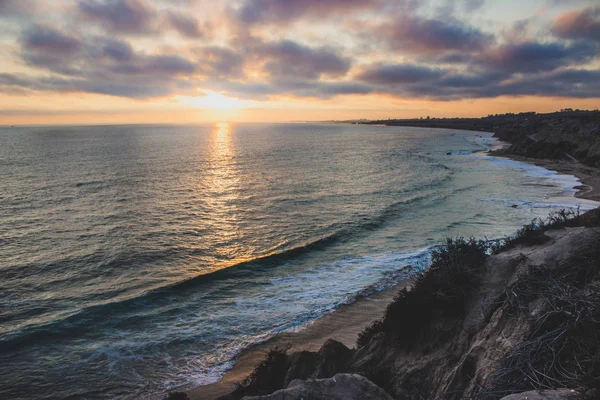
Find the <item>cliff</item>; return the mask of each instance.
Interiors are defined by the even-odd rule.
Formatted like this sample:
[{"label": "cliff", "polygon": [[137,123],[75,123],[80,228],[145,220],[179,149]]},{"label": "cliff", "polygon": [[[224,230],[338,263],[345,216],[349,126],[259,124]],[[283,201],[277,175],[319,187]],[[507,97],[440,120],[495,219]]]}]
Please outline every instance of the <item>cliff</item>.
[{"label": "cliff", "polygon": [[498,125],[494,129],[495,136],[504,141],[510,142],[512,144],[504,151],[509,154],[515,154],[533,158],[553,159],[560,160],[578,161],[586,165],[596,167],[600,166],[600,112],[577,112],[569,112],[546,114],[537,114]]},{"label": "cliff", "polygon": [[507,398],[594,398],[600,385],[600,209],[575,218],[564,214],[555,216],[546,223],[525,227],[517,236],[500,245],[470,240],[450,240],[433,255],[431,268],[416,276],[412,289],[401,291],[387,309],[382,319],[376,321],[359,336],[356,348],[352,349],[332,340],[326,342],[319,352],[287,353],[285,349],[275,349],[235,391],[221,399],[268,399],[299,398],[310,399],[333,398],[331,394],[344,389],[344,399],[371,399],[382,398],[407,399],[499,399],[517,393],[545,389],[551,391],[541,394],[532,393]]}]

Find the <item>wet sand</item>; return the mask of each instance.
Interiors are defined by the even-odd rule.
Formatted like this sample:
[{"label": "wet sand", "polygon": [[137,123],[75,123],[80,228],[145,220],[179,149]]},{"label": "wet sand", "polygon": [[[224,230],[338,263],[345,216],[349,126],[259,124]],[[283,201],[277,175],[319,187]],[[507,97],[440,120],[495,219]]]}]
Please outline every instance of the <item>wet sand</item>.
[{"label": "wet sand", "polygon": [[302,351],[318,351],[326,340],[330,338],[340,341],[350,348],[354,347],[358,334],[375,319],[382,317],[387,306],[401,289],[408,286],[410,281],[401,281],[397,285],[373,294],[367,297],[359,297],[354,303],[342,306],[312,323],[298,332],[289,332],[283,333],[262,344],[250,348],[241,353],[236,360],[234,368],[224,374],[223,379],[217,383],[200,387],[186,392],[191,400],[210,400],[229,393],[235,389],[235,384],[241,381],[252,372],[256,365],[262,361],[269,350],[276,347],[284,347],[291,346],[289,352]]}]

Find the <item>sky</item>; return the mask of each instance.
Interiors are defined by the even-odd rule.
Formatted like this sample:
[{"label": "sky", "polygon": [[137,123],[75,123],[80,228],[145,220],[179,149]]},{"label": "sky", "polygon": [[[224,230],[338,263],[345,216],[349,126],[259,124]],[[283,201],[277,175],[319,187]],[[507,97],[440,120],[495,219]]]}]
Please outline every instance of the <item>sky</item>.
[{"label": "sky", "polygon": [[0,0],[0,124],[125,123],[182,123],[254,121],[300,121],[392,118],[482,116],[490,114],[528,111],[549,112],[565,108],[597,109],[600,105],[600,2],[592,0],[48,0]]}]

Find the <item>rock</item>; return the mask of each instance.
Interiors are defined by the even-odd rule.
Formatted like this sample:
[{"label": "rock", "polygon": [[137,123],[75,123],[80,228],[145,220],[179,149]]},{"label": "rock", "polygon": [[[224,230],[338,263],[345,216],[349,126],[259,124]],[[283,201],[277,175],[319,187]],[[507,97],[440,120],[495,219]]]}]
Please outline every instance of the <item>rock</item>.
[{"label": "rock", "polygon": [[284,387],[294,380],[302,380],[310,378],[316,369],[316,366],[318,357],[316,353],[305,351],[300,352],[289,355],[290,365],[286,374],[284,382]]},{"label": "rock", "polygon": [[519,394],[515,394],[504,397],[500,400],[577,400],[582,398],[579,393],[574,390],[570,389],[556,389],[558,390],[539,391],[532,391],[524,392]]},{"label": "rock", "polygon": [[324,344],[319,351],[318,354],[320,361],[313,376],[315,378],[327,378],[332,376],[339,372],[343,372],[346,368],[354,352],[340,342],[329,338]]},{"label": "rock", "polygon": [[287,388],[275,392],[270,395],[262,396],[244,397],[243,400],[273,400],[306,399],[349,400],[392,400],[392,398],[382,389],[361,375],[353,374],[337,374],[333,378],[325,379],[293,380]]}]

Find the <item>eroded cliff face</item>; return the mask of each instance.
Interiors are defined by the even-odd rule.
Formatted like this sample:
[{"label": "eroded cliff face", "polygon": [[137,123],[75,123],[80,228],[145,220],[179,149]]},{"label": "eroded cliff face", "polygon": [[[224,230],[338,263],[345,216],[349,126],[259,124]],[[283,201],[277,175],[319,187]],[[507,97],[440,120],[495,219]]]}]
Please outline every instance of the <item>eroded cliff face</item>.
[{"label": "eroded cliff face", "polygon": [[536,246],[520,246],[487,259],[480,287],[470,302],[466,313],[461,317],[438,320],[423,336],[424,340],[407,349],[399,345],[383,333],[376,334],[368,345],[356,351],[348,367],[349,371],[361,373],[383,388],[395,399],[498,399],[514,390],[518,391],[529,387],[526,381],[510,388],[511,383],[502,381],[506,361],[511,351],[527,341],[536,323],[536,318],[548,312],[547,305],[537,299],[532,299],[516,309],[508,298],[511,286],[533,266],[551,268],[559,263],[567,263],[576,253],[592,250],[599,244],[600,230],[580,227],[551,231],[546,234],[550,239],[545,244]]},{"label": "eroded cliff face", "polygon": [[[378,328],[368,338],[368,342],[358,349],[348,349],[343,344],[329,340],[318,353],[275,354],[279,360],[255,371],[255,377],[226,398],[238,399],[249,395],[264,394],[269,386],[273,390],[291,388],[270,398],[282,398],[287,394],[300,396],[310,394],[306,399],[328,398],[324,392],[320,395],[319,387],[331,389],[336,382],[313,379],[331,379],[338,373],[360,375],[396,399],[499,399],[512,394],[540,388],[559,389],[543,395],[549,398],[581,398],[594,396],[600,381],[600,264],[600,210],[586,214],[577,224],[541,232],[536,238],[486,258],[478,274],[477,284],[465,298],[464,309],[459,312],[437,314],[407,342],[399,331],[411,329],[414,321],[406,320],[390,329]],[[362,381],[353,383],[355,389],[345,391],[346,399],[364,399],[360,387],[369,388],[369,393],[375,393],[373,386]],[[343,378],[353,380],[352,375]]]},{"label": "eroded cliff face", "polygon": [[533,114],[516,117],[512,120],[508,119],[502,123],[495,126],[493,130],[497,138],[512,143],[505,151],[510,154],[516,154],[528,157],[561,160],[576,160],[586,165],[600,167],[600,112],[568,112],[545,114]]}]

